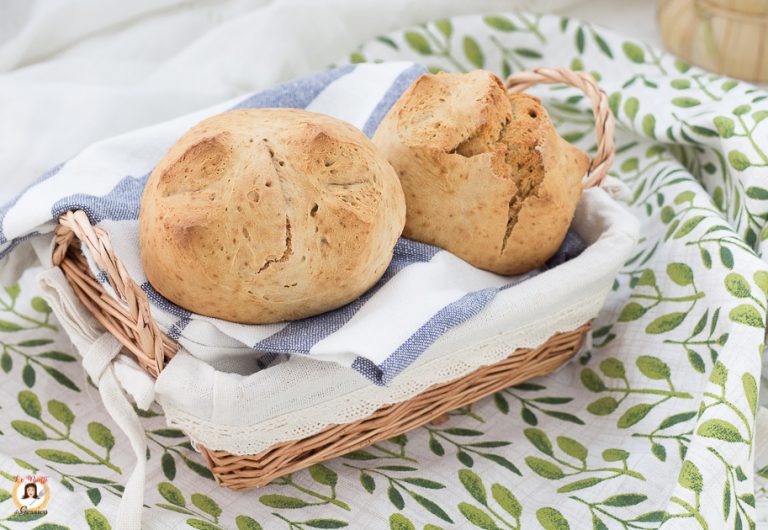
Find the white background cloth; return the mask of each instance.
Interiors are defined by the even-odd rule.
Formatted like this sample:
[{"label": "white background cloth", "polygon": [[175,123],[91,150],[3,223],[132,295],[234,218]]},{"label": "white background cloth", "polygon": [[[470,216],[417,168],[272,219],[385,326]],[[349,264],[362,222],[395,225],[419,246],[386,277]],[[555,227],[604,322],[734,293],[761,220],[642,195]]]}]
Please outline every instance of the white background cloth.
[{"label": "white background cloth", "polygon": [[562,13],[623,31],[627,35],[658,44],[653,1],[622,2],[620,10],[612,0],[514,0],[389,0],[385,2],[350,0],[194,0],[137,0],[130,2],[87,0],[3,0],[0,11],[0,205],[53,165],[69,158],[88,145],[103,138],[171,118],[244,93],[256,90],[329,66],[353,48],[377,35],[412,24],[451,15],[507,10],[516,7]]}]

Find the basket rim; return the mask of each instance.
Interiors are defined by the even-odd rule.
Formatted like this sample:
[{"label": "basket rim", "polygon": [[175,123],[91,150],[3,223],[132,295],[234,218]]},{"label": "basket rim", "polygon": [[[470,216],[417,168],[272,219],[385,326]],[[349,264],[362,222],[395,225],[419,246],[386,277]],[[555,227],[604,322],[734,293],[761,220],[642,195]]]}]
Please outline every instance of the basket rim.
[{"label": "basket rim", "polygon": [[[114,252],[109,233],[92,224],[85,210],[70,210],[61,215],[54,232],[53,265],[61,268],[77,296],[100,323],[123,344],[124,348],[134,356],[141,367],[156,379],[167,363],[181,347],[161,330],[151,315],[150,304],[146,293],[130,276]],[[109,285],[118,298],[112,297],[100,283],[91,274],[80,248],[82,244],[86,245],[98,267],[105,272]]]},{"label": "basket rim", "polygon": [[[535,376],[549,373],[570,359],[582,343],[592,325],[590,320],[574,329],[555,333],[539,346],[515,349],[499,362],[483,365],[464,375],[448,381],[432,385],[411,398],[382,406],[368,416],[348,423],[328,425],[307,437],[279,442],[258,453],[241,455],[224,450],[211,449],[200,443],[194,443],[219,483],[236,491],[264,485],[278,477],[408,431],[430,422],[438,421],[450,411],[474,402],[494,392]],[[125,331],[131,316],[124,297],[118,302],[107,291],[106,286],[95,279],[79,247],[83,242],[77,234],[108,238],[109,234],[91,225],[84,211],[74,211],[64,215],[56,233],[54,250],[55,264],[61,268],[77,296],[97,319],[113,334],[115,329],[120,335],[116,337],[125,345],[124,353],[134,355],[146,370],[155,377],[153,359],[137,348],[134,336]],[[158,330],[166,361],[179,346]],[[144,292],[133,282],[136,298],[147,296]],[[86,245],[92,240],[84,239]]]}]

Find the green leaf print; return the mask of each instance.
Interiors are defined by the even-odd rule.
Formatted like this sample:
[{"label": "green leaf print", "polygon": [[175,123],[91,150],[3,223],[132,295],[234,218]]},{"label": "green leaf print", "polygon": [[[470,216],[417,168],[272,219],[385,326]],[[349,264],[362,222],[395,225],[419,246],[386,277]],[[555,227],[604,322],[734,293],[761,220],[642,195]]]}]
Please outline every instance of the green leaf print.
[{"label": "green leaf print", "polygon": [[645,63],[645,54],[643,49],[639,46],[630,42],[626,42],[622,45],[622,49],[629,60],[635,63],[640,64]]},{"label": "green leaf print", "polygon": [[101,492],[98,488],[90,488],[85,492],[95,507],[100,503],[102,497]]},{"label": "green leaf print", "polygon": [[88,526],[90,530],[111,530],[111,526],[105,516],[95,509],[86,509],[84,512],[85,519]]},{"label": "green leaf print", "polygon": [[744,439],[735,426],[729,422],[719,419],[711,419],[702,423],[697,430],[697,434],[704,437],[713,438],[727,442],[743,442]]},{"label": "green leaf print", "polygon": [[537,519],[541,525],[546,530],[570,530],[570,526],[566,518],[556,508],[546,507],[538,510],[536,514]]},{"label": "green leaf print", "polygon": [[622,379],[626,378],[626,372],[624,364],[621,360],[613,357],[609,357],[600,362],[599,368],[604,375],[611,378]]},{"label": "green leaf print", "polygon": [[596,32],[593,31],[592,34],[594,40],[597,45],[599,50],[605,55],[612,59],[613,59],[613,53],[610,46],[607,41]]},{"label": "green leaf print", "polygon": [[614,397],[607,396],[594,401],[587,406],[587,410],[594,415],[603,416],[608,415],[615,411],[619,407],[619,403]]},{"label": "green leaf print", "polygon": [[25,383],[27,387],[33,387],[36,379],[36,373],[34,369],[31,365],[28,364],[23,367],[22,373],[22,379],[24,383]]},{"label": "green leaf print", "polygon": [[671,99],[671,103],[676,106],[683,108],[688,108],[700,105],[701,101],[695,98],[689,97],[683,96],[685,97],[679,97]]},{"label": "green leaf print", "polygon": [[576,47],[579,53],[582,54],[584,53],[585,47],[586,42],[585,33],[582,27],[579,27],[576,33],[575,40],[576,38]]},{"label": "green leaf print", "polygon": [[751,305],[747,304],[741,304],[732,309],[729,313],[729,319],[734,322],[748,326],[759,328],[763,328],[764,326],[763,317],[757,309]]},{"label": "green leaf print", "polygon": [[691,83],[689,79],[675,79],[670,82],[671,87],[678,90],[685,90],[691,88]]},{"label": "green leaf print", "polygon": [[521,517],[523,509],[521,504],[512,492],[501,484],[494,483],[491,488],[492,497],[508,514],[517,519]]},{"label": "green leaf print", "polygon": [[683,286],[690,285],[693,281],[693,270],[687,265],[683,263],[671,263],[667,265],[667,273],[671,280],[678,285]]},{"label": "green leaf print", "polygon": [[48,437],[43,429],[37,425],[23,420],[15,420],[11,422],[11,427],[24,437],[38,441],[47,440]]},{"label": "green leaf print", "polygon": [[659,334],[668,332],[676,328],[685,320],[687,313],[683,312],[672,312],[658,317],[648,324],[645,329],[647,334]]},{"label": "green leaf print", "polygon": [[459,470],[459,478],[462,484],[472,497],[483,505],[487,505],[487,493],[482,481],[478,475],[470,470],[466,469]]},{"label": "green leaf print", "polygon": [[644,502],[648,497],[642,494],[622,494],[610,497],[602,501],[602,505],[618,507],[632,506]]},{"label": "green leaf print", "polygon": [[167,482],[163,482],[158,485],[158,491],[162,497],[173,505],[180,507],[185,507],[186,503],[182,492],[175,486]]},{"label": "green leaf print", "polygon": [[644,134],[648,137],[652,138],[656,138],[655,130],[656,124],[656,120],[654,114],[646,114],[642,121],[642,129]]},{"label": "green leaf print", "polygon": [[544,478],[552,480],[558,480],[564,477],[565,475],[562,469],[554,464],[545,460],[535,457],[530,456],[525,458],[525,462],[533,472]]},{"label": "green leaf print", "polygon": [[465,36],[463,43],[464,54],[471,63],[478,68],[483,68],[485,64],[485,58],[483,52],[478,43],[475,39],[469,36]]},{"label": "green leaf print", "polygon": [[541,452],[547,455],[553,455],[553,446],[548,436],[541,429],[535,428],[528,428],[524,430],[525,437]]},{"label": "green leaf print", "polygon": [[686,489],[699,493],[703,490],[703,479],[698,467],[689,460],[684,460],[678,479],[679,484]]},{"label": "green leaf print", "polygon": [[165,476],[169,480],[174,480],[177,471],[176,466],[175,460],[172,455],[167,452],[164,452],[161,458],[161,467]]},{"label": "green leaf print", "polygon": [[62,402],[55,400],[50,400],[47,405],[48,410],[51,415],[67,427],[71,427],[75,420],[75,416],[69,406]]},{"label": "green leaf print", "polygon": [[651,410],[653,410],[654,406],[650,404],[642,403],[633,406],[626,410],[619,419],[617,423],[617,427],[624,429],[632,426],[636,424],[646,417]]},{"label": "green leaf print", "polygon": [[738,298],[747,298],[751,296],[751,289],[746,279],[738,273],[732,272],[725,277],[725,286],[729,293]]},{"label": "green leaf print", "polygon": [[587,458],[588,454],[588,449],[578,441],[568,437],[562,436],[557,436],[557,444],[561,451],[562,451],[566,454],[584,462]]},{"label": "green leaf print", "polygon": [[606,389],[606,387],[604,383],[594,370],[589,368],[585,368],[581,373],[581,381],[585,388],[593,392],[600,392]]},{"label": "green leaf print", "polygon": [[208,496],[198,493],[193,493],[191,497],[191,502],[196,507],[215,518],[217,518],[222,514],[222,510],[216,502]]},{"label": "green leaf print", "polygon": [[731,150],[728,154],[728,159],[732,167],[738,171],[743,171],[749,168],[752,164],[747,156],[742,152],[738,150]]},{"label": "green leaf print", "polygon": [[742,387],[753,417],[755,415],[757,408],[758,389],[755,377],[748,373],[744,373],[742,376]]},{"label": "green leaf print", "polygon": [[3,320],[0,320],[0,332],[10,332],[19,331],[25,329],[21,325],[11,322]]},{"label": "green leaf print", "polygon": [[335,487],[338,481],[338,476],[336,472],[322,464],[315,464],[309,468],[310,476],[317,482],[324,485]]},{"label": "green leaf print", "polygon": [[78,456],[70,452],[60,450],[48,449],[39,449],[34,452],[42,458],[52,462],[71,465],[85,463]]},{"label": "green leaf print", "polygon": [[635,302],[629,302],[623,309],[618,318],[618,322],[630,322],[636,320],[640,318],[646,313],[647,309],[639,303]]},{"label": "green leaf print", "polygon": [[670,367],[663,361],[656,357],[644,355],[637,358],[636,363],[641,373],[650,379],[657,380],[667,380],[670,376]]},{"label": "green leaf print", "polygon": [[268,495],[264,495],[259,498],[259,501],[266,506],[273,508],[284,509],[294,509],[303,508],[310,505],[310,504],[299,498],[276,494],[270,494]]},{"label": "green leaf print", "polygon": [[492,28],[500,31],[507,32],[511,32],[517,30],[517,26],[508,18],[503,16],[487,16],[483,18],[483,19],[486,24]]},{"label": "green leaf print", "polygon": [[263,528],[257,521],[250,517],[245,515],[240,515],[235,518],[235,523],[238,530],[263,530]]},{"label": "green leaf print", "polygon": [[757,200],[768,200],[768,190],[761,187],[752,186],[746,189],[746,195],[750,198]]},{"label": "green leaf print", "polygon": [[423,55],[430,55],[433,53],[430,45],[427,39],[420,33],[413,31],[409,31],[404,34],[404,37],[409,46],[417,52]]},{"label": "green leaf print", "polygon": [[42,412],[42,408],[39,400],[36,394],[31,391],[26,390],[19,392],[17,398],[19,403],[23,411],[28,415],[39,420]]},{"label": "green leaf print", "polygon": [[629,457],[629,453],[623,450],[619,449],[605,449],[602,454],[602,458],[607,462],[616,462],[625,460]]},{"label": "green leaf print", "polygon": [[675,233],[673,237],[675,239],[680,239],[684,237],[693,231],[705,218],[704,216],[695,216],[686,220]]},{"label": "green leaf print", "polygon": [[725,139],[729,138],[733,136],[735,132],[735,122],[731,118],[724,116],[719,116],[714,119],[714,124],[720,137]]},{"label": "green leaf print", "polygon": [[402,514],[397,513],[391,515],[389,519],[390,530],[415,530],[415,527],[411,521]]},{"label": "green leaf print", "polygon": [[460,513],[474,526],[486,530],[494,530],[498,528],[493,519],[493,518],[482,510],[470,504],[462,502],[458,506]]},{"label": "green leaf print", "polygon": [[750,111],[752,107],[749,105],[740,105],[735,108],[732,111],[735,116],[742,116],[746,114]]},{"label": "green leaf print", "polygon": [[444,35],[446,39],[450,39],[453,33],[453,26],[452,22],[448,19],[441,19],[434,22],[436,28]]}]

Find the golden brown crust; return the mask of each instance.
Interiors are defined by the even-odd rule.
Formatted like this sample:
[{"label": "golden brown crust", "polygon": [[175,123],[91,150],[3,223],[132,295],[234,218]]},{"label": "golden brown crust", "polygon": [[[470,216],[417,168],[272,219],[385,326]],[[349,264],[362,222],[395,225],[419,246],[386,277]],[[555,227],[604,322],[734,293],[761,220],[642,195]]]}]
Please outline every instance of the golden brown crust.
[{"label": "golden brown crust", "polygon": [[392,250],[404,226],[405,206],[401,187],[391,167],[361,132],[348,123],[319,114],[293,109],[254,109],[228,112],[210,118],[193,127],[169,151],[152,172],[144,192],[140,217],[140,241],[142,264],[152,286],[170,300],[193,312],[244,323],[265,323],[303,318],[339,307],[358,297],[379,279],[391,260]]},{"label": "golden brown crust", "polygon": [[407,218],[403,236],[442,247],[480,268],[503,274],[518,274],[540,266],[558,250],[572,219],[581,191],[581,179],[588,166],[588,156],[558,136],[538,98],[523,94],[507,94],[500,79],[490,72],[476,71],[466,74],[424,74],[408,89],[387,115],[374,136],[374,142],[397,171],[406,196]]}]

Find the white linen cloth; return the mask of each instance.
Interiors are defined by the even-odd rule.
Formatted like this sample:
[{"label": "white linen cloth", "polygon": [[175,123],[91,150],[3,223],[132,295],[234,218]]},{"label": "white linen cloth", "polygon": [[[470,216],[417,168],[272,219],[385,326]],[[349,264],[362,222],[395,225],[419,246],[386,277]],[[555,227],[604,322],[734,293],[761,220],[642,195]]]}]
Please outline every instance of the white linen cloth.
[{"label": "white linen cloth", "polygon": [[364,41],[404,26],[453,15],[502,11],[516,7],[545,10],[576,4],[579,0],[389,0],[385,2],[348,0],[137,0],[127,3],[116,0],[5,0],[0,3],[0,113],[0,205],[55,164],[68,159],[98,140],[159,122],[241,95],[325,69]]}]

